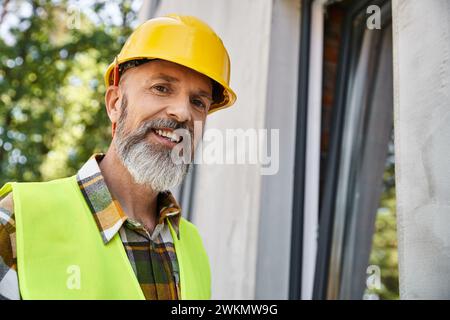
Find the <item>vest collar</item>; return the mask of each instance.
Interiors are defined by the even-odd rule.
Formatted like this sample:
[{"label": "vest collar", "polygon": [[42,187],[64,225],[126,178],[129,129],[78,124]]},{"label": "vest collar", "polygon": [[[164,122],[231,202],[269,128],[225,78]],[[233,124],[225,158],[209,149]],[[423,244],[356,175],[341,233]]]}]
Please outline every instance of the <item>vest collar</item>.
[{"label": "vest collar", "polygon": [[[120,229],[123,224],[128,218],[122,209],[118,201],[112,197],[105,182],[98,164],[104,156],[104,154],[94,154],[80,169],[77,174],[77,181],[84,198],[94,218],[101,235],[104,243],[107,244],[115,235]],[[158,195],[158,209],[159,211],[158,224],[162,224],[167,217],[170,221],[179,239],[179,226],[182,210],[169,190]]]}]

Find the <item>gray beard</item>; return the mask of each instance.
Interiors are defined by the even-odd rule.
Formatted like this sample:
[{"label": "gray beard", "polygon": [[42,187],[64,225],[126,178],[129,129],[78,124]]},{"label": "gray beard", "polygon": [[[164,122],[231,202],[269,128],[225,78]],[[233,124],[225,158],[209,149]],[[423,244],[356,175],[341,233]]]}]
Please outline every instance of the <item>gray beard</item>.
[{"label": "gray beard", "polygon": [[189,169],[189,164],[184,163],[176,164],[172,161],[171,154],[172,149],[156,144],[152,144],[146,140],[148,135],[152,132],[151,128],[166,127],[174,129],[180,128],[180,124],[172,120],[162,119],[149,120],[133,132],[125,136],[124,133],[124,126],[126,115],[126,110],[122,109],[122,113],[118,123],[117,132],[117,136],[115,140],[115,144],[119,158],[131,175],[136,183],[148,186],[153,190],[157,192],[162,192],[181,184]]}]

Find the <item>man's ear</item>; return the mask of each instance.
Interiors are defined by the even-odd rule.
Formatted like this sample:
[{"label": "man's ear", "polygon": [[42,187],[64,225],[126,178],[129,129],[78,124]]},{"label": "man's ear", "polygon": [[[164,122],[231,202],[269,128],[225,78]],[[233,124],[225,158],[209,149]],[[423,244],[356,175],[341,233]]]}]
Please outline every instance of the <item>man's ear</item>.
[{"label": "man's ear", "polygon": [[120,91],[119,86],[110,85],[107,89],[105,96],[105,103],[108,116],[110,120],[113,124],[117,122],[119,119],[121,111],[120,108]]}]

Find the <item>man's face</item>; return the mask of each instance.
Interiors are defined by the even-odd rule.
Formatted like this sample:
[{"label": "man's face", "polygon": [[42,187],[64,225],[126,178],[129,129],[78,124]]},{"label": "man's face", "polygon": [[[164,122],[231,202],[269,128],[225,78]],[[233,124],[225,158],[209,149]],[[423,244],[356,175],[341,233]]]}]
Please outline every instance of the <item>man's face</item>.
[{"label": "man's face", "polygon": [[[209,78],[183,66],[163,60],[155,60],[127,70],[122,76],[119,87],[114,89],[116,97],[110,102],[118,111],[119,116],[117,120],[117,113],[109,112],[110,117],[113,122],[117,121],[117,131],[113,141],[116,147],[118,155],[137,183],[149,185],[156,191],[163,191],[175,186],[181,182],[188,170],[188,164],[175,164],[171,157],[171,151],[181,140],[177,129],[186,129],[190,134],[192,143],[191,147],[192,153],[198,143],[199,138],[193,134],[194,122],[198,123],[203,128],[209,108],[212,102],[212,84]],[[107,105],[109,100],[107,92]]]},{"label": "man's face", "polygon": [[[162,60],[154,60],[140,66],[127,70],[121,80],[121,100],[126,93],[128,106],[125,131],[130,132],[137,128],[145,122],[151,119],[169,119],[184,125],[191,130],[195,120],[204,125],[209,108],[212,102],[212,84],[209,78],[191,69],[174,63]],[[176,144],[169,142],[157,134],[153,133],[148,136],[151,141],[172,147]],[[171,128],[165,128],[171,132]]]}]

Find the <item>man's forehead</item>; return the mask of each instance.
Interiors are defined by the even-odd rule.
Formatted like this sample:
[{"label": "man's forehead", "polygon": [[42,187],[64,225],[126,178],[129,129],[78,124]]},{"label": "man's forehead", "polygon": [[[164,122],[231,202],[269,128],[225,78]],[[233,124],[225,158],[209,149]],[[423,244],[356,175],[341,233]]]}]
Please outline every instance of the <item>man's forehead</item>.
[{"label": "man's forehead", "polygon": [[141,75],[139,76],[145,77],[145,82],[151,81],[157,79],[161,79],[165,80],[169,82],[180,82],[184,77],[188,77],[190,81],[194,80],[198,80],[199,83],[204,82],[206,86],[210,87],[212,83],[210,78],[196,71],[189,68],[169,61],[163,60],[157,59],[159,60],[153,60],[147,63],[141,65],[133,69]]}]

